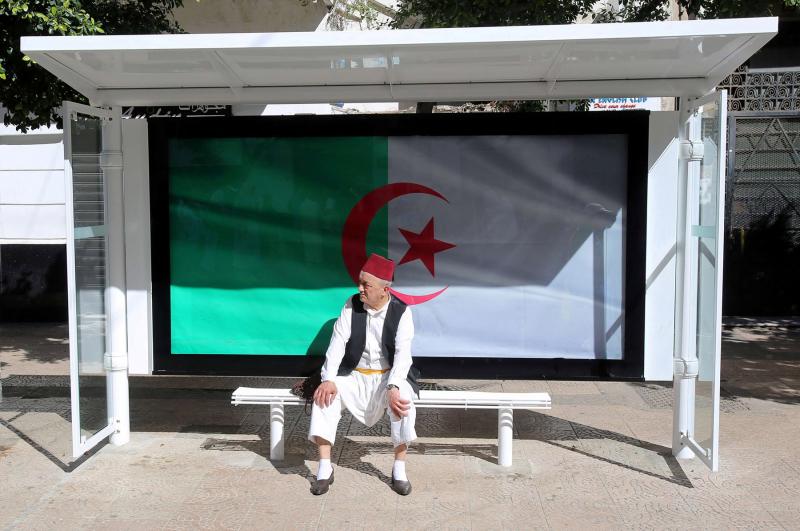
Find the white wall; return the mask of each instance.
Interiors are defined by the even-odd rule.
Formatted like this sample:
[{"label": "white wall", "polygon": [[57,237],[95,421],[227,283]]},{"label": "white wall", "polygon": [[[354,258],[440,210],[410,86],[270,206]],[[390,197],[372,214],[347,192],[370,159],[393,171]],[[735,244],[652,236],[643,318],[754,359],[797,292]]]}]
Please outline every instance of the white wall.
[{"label": "white wall", "polygon": [[648,162],[648,185],[646,265],[645,338],[645,380],[671,380],[674,347],[677,229],[678,181],[678,112],[655,112],[650,114]]},{"label": "white wall", "polygon": [[18,133],[13,127],[0,126],[0,244],[40,244],[65,243],[66,233],[65,193],[64,184],[64,156],[61,130],[54,128],[41,128],[25,134]]}]

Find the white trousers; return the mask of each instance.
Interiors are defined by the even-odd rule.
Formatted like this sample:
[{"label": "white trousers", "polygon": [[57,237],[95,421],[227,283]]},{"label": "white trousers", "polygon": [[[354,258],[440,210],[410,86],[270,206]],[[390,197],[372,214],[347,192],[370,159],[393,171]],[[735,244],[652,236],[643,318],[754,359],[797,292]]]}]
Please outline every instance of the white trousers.
[{"label": "white trousers", "polygon": [[346,407],[355,419],[369,427],[378,422],[385,412],[390,416],[391,438],[394,447],[409,443],[416,439],[415,422],[414,391],[406,380],[399,387],[401,397],[411,402],[407,415],[403,417],[396,417],[388,407],[387,385],[389,373],[366,375],[353,371],[349,376],[337,376],[334,380],[338,392],[332,404],[326,407],[320,407],[313,403],[308,439],[314,442],[317,436],[334,444],[338,424],[341,418],[342,406]]}]

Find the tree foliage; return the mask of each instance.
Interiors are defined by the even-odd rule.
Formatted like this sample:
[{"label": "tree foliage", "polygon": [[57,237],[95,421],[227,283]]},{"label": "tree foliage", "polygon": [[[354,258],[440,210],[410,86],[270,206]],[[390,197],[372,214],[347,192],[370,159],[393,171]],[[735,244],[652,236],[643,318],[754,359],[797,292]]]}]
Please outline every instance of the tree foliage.
[{"label": "tree foliage", "polygon": [[85,98],[20,52],[20,36],[120,34],[137,34],[179,32],[180,28],[171,17],[172,10],[182,4],[182,0],[95,0],[82,2],[78,0],[0,0],[0,104],[6,109],[4,125],[12,125],[23,132],[53,123],[60,124],[59,108],[63,100],[86,102]]},{"label": "tree foliage", "polygon": [[96,20],[101,24],[107,34],[146,34],[179,33],[183,31],[174,19],[172,15],[173,10],[183,5],[183,0],[92,0],[83,2],[85,10]]},{"label": "tree foliage", "polygon": [[[593,22],[634,22],[666,20],[670,14],[670,0],[619,0],[617,2],[586,0],[400,0],[396,17],[391,26],[397,28],[414,26],[427,28],[567,24],[573,23],[581,17],[590,17]],[[732,18],[796,14],[800,4],[800,0],[677,0],[678,8],[690,18]]]},{"label": "tree foliage", "polygon": [[719,18],[734,18],[768,16],[774,16],[793,13],[800,5],[800,0],[678,0],[679,6],[692,18],[714,19]]},{"label": "tree foliage", "polygon": [[636,22],[659,21],[667,20],[670,14],[669,9],[669,2],[662,0],[619,0],[618,6],[610,3],[606,3],[598,5],[593,15],[593,21],[598,23],[621,22]]},{"label": "tree foliage", "polygon": [[429,28],[528,25],[567,24],[574,22],[578,17],[590,13],[595,0],[421,0],[401,0],[398,5],[397,15],[392,26],[397,28],[415,25]]}]

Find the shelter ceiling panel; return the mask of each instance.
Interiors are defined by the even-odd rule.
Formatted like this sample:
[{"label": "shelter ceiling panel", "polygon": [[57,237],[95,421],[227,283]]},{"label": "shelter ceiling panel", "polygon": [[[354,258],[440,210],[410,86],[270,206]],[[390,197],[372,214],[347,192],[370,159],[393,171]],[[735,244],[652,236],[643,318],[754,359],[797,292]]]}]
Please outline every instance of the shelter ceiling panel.
[{"label": "shelter ceiling panel", "polygon": [[245,86],[293,86],[306,84],[315,85],[370,84],[387,82],[388,59],[384,54],[344,53],[333,54],[329,51],[319,50],[288,51],[254,50],[240,49],[217,52]]},{"label": "shelter ceiling panel", "polygon": [[777,18],[765,18],[639,23],[333,32],[297,32],[241,34],[50,37],[23,37],[21,50],[97,104],[126,105],[193,103],[271,103],[366,101],[467,101],[477,99],[521,99],[620,96],[700,96],[710,91],[777,33]]},{"label": "shelter ceiling panel", "polygon": [[467,78],[474,82],[543,81],[563,47],[562,43],[542,43],[536,46],[518,44],[492,47],[478,46],[463,46],[456,50],[414,48],[409,50],[404,50],[393,57],[391,77],[393,82],[402,83],[458,83]]},{"label": "shelter ceiling panel", "polygon": [[555,76],[560,80],[597,79],[664,79],[673,77],[688,78],[692,77],[703,78],[716,66],[730,57],[740,47],[746,44],[750,37],[743,37],[732,39],[728,36],[707,36],[703,37],[657,38],[622,43],[618,39],[570,43],[568,53],[564,53],[563,60],[559,61]]},{"label": "shelter ceiling panel", "polygon": [[89,51],[71,52],[72,59],[71,66],[76,73],[95,82],[98,88],[123,88],[140,85],[145,78],[152,87],[162,88],[176,86],[182,87],[209,86],[227,86],[226,80],[214,66],[212,61],[204,51],[153,50],[151,51],[133,51],[93,52]]}]

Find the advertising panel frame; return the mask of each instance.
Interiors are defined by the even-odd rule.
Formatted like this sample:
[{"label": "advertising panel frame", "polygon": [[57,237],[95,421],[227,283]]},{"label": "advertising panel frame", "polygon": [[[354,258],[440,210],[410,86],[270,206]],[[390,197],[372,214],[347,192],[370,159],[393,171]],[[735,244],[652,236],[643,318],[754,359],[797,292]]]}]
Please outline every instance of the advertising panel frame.
[{"label": "advertising panel frame", "polygon": [[149,134],[153,288],[153,358],[155,374],[193,374],[299,376],[315,370],[322,361],[317,356],[218,354],[171,354],[168,140],[174,138],[316,137],[368,136],[575,135],[622,134],[627,136],[627,210],[625,268],[625,345],[622,360],[595,359],[462,357],[444,358],[415,355],[415,364],[421,367],[424,377],[441,378],[484,378],[644,380],[644,319],[648,124],[649,111],[633,111],[622,113],[520,113],[409,115],[252,117],[221,118],[201,121],[190,119],[153,120],[149,122]]}]

